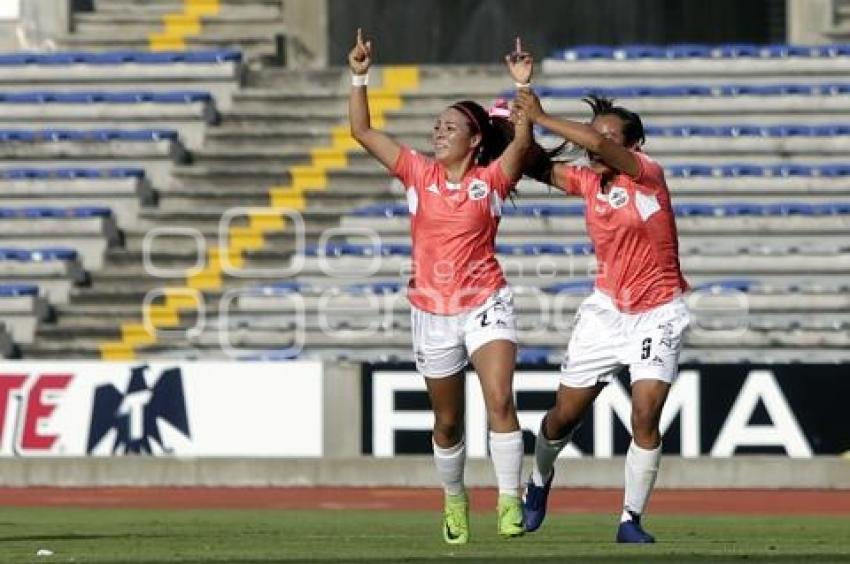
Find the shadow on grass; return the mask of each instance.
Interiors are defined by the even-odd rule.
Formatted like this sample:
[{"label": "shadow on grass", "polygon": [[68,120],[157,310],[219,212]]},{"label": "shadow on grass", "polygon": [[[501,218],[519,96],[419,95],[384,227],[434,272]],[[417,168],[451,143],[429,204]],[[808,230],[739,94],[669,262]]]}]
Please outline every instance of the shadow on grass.
[{"label": "shadow on grass", "polygon": [[[691,562],[734,563],[779,562],[798,563],[803,561],[823,563],[828,562],[850,562],[850,556],[846,553],[812,555],[806,554],[761,555],[747,554],[726,557],[702,554],[661,554],[581,555],[576,561],[598,564],[606,563],[641,562]],[[347,562],[361,564],[368,562],[399,562],[403,563],[438,562],[486,563],[499,562],[516,562],[521,561],[517,556],[489,557],[437,554],[432,557],[416,557],[412,558],[394,557],[381,558],[367,557],[356,559],[322,558],[306,558],[299,556],[262,559],[244,559],[235,560],[231,558],[218,560],[207,558],[194,560],[180,559],[174,561],[183,564],[208,564],[212,562],[226,562],[230,564],[267,564],[273,562]],[[535,564],[564,563],[576,559],[565,553],[562,557],[534,557],[531,561]],[[157,560],[132,560],[133,564],[161,564],[169,561]]]},{"label": "shadow on grass", "polygon": [[110,534],[81,534],[70,533],[66,534],[34,535],[4,536],[0,536],[0,543],[6,542],[29,541],[62,541],[110,539],[119,539],[123,538],[127,539],[138,538],[151,538],[162,537],[166,535],[145,535],[120,533]]}]

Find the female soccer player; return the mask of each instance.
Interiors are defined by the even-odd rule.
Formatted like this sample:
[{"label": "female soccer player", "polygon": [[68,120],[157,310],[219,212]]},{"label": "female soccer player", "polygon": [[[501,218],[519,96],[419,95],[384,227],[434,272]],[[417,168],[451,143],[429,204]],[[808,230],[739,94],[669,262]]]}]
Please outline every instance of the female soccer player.
[{"label": "female soccer player", "polygon": [[414,352],[417,369],[425,378],[434,415],[433,442],[434,461],[445,490],[443,533],[446,543],[463,544],[469,540],[468,501],[463,482],[465,461],[464,422],[464,369],[469,359],[480,379],[490,427],[489,444],[499,490],[497,527],[499,535],[513,537],[524,533],[519,495],[523,444],[513,399],[512,383],[516,352],[516,338],[512,296],[495,255],[494,241],[503,202],[521,176],[523,160],[532,140],[530,122],[517,116],[514,137],[509,144],[489,120],[487,113],[475,102],[465,101],[448,106],[436,119],[432,133],[434,159],[417,153],[370,125],[366,85],[372,60],[372,47],[359,30],[348,60],[353,77],[349,103],[349,117],[352,136],[405,185],[411,221],[413,272],[409,287]]},{"label": "female soccer player", "polygon": [[[548,183],[585,200],[587,229],[597,255],[598,269],[594,292],[580,305],[562,367],[555,405],[546,413],[536,439],[534,468],[526,490],[524,509],[526,531],[534,531],[542,524],[554,472],[554,461],[601,390],[622,370],[628,366],[631,378],[632,413],[631,418],[632,440],[626,456],[624,507],[615,540],[627,543],[652,543],[655,539],[643,530],[640,520],[656,478],[661,454],[660,415],[671,385],[676,375],[682,335],[689,323],[689,315],[681,294],[689,288],[679,267],[677,230],[662,167],[641,151],[645,131],[639,116],[607,99],[593,95],[585,99],[594,114],[590,125],[553,118],[544,112],[536,95],[528,89],[519,91],[515,106],[526,118],[586,150],[591,166],[581,167],[561,163],[553,165]],[[531,56],[522,58],[523,64],[531,64]]]}]

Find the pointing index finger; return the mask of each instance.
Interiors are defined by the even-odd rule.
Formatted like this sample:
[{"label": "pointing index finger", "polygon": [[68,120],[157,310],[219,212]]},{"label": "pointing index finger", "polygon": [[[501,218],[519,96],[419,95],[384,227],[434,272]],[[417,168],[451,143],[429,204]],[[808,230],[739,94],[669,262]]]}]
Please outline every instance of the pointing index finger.
[{"label": "pointing index finger", "polygon": [[518,53],[522,53],[522,47],[521,40],[520,36],[517,36],[515,42],[515,53],[520,54]]}]

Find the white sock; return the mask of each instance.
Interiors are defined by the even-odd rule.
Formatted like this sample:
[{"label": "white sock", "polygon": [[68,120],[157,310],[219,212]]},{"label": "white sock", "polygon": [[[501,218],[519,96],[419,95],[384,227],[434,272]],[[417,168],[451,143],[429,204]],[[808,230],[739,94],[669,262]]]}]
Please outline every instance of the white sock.
[{"label": "white sock", "polygon": [[569,433],[566,437],[559,439],[551,440],[545,437],[544,431],[545,419],[544,419],[538,432],[535,443],[535,449],[534,464],[531,475],[533,483],[539,487],[543,487],[553,470],[554,463],[560,453],[571,439],[573,433]]},{"label": "white sock", "polygon": [[490,452],[500,495],[518,496],[521,478],[523,453],[523,446],[522,431],[518,430],[513,432],[501,433],[490,431],[489,438]]},{"label": "white sock", "polygon": [[462,437],[461,440],[454,446],[443,449],[433,442],[433,452],[434,462],[445,492],[448,495],[458,495],[464,493],[464,472],[466,456],[465,441]]},{"label": "white sock", "polygon": [[625,483],[624,510],[620,521],[631,520],[629,512],[641,515],[644,510],[655,483],[659,467],[661,452],[661,444],[655,449],[647,450],[638,446],[632,441],[627,452],[625,466]]}]

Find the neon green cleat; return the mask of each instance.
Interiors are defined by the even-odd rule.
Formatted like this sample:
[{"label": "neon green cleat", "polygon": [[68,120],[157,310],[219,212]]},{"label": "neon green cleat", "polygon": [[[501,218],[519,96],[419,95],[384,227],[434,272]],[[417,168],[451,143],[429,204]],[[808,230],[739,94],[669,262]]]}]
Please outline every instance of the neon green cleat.
[{"label": "neon green cleat", "polygon": [[504,494],[499,496],[498,503],[498,534],[504,538],[517,537],[523,535],[525,531],[523,523],[522,505],[519,497]]},{"label": "neon green cleat", "polygon": [[469,540],[469,503],[466,493],[461,494],[445,496],[443,527],[443,535],[446,543],[455,545],[466,544]]}]

